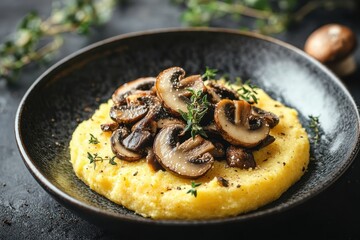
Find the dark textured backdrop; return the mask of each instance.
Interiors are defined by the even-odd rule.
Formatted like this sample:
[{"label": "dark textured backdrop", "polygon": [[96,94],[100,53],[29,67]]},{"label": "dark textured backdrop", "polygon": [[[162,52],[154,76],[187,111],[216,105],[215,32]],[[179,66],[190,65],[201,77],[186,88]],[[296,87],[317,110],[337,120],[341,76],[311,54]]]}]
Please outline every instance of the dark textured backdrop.
[{"label": "dark textured backdrop", "polygon": [[[0,82],[0,239],[112,239],[116,236],[81,219],[55,201],[40,187],[27,170],[17,150],[14,135],[14,120],[17,107],[24,93],[34,80],[45,70],[46,66],[41,68],[29,66],[24,72],[17,86],[8,87],[4,82]],[[189,237],[196,233],[212,235],[216,233],[224,234],[230,230],[240,229],[231,233],[243,237],[251,237],[251,231],[241,231],[241,227],[252,227],[256,232],[256,224],[262,224],[262,229],[266,229],[264,236],[276,237],[301,238],[314,235],[320,239],[360,239],[360,162],[360,157],[357,157],[352,165],[342,177],[331,187],[315,198],[279,216],[242,226],[220,226],[209,229],[203,228],[190,232],[176,230],[176,235],[167,235],[172,229],[164,230],[163,236],[174,237]],[[180,9],[166,0],[134,0],[123,6],[117,7],[113,17],[109,23],[93,32],[89,37],[81,37],[70,34],[66,36],[65,44],[52,63],[87,45],[105,38],[124,33],[158,28],[183,26],[180,22]],[[338,9],[330,13],[320,10],[310,15],[299,25],[293,27],[286,32],[275,37],[294,45],[302,49],[307,36],[316,28],[326,23],[335,22],[346,24],[354,30],[360,41],[360,12],[348,11]],[[0,0],[0,43],[13,30],[20,18],[30,10],[35,9],[43,16],[47,16],[51,8],[51,1],[47,0]],[[343,80],[358,104],[360,101],[360,70],[353,75]],[[162,233],[140,232],[134,226],[124,229],[120,238],[136,238],[140,236],[153,238]],[[360,48],[355,53],[357,64],[360,65]],[[219,22],[218,26],[226,27],[226,22]]]}]

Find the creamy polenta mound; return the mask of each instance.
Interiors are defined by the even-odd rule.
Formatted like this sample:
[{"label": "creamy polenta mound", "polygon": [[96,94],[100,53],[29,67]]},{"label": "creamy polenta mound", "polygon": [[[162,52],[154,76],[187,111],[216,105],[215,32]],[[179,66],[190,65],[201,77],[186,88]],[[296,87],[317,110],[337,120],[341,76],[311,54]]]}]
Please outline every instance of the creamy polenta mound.
[{"label": "creamy polenta mound", "polygon": [[[74,132],[70,144],[71,161],[75,174],[94,191],[102,195],[108,199],[133,211],[141,216],[156,219],[213,219],[234,216],[257,209],[277,199],[303,176],[306,171],[309,161],[309,141],[308,136],[298,119],[298,112],[294,109],[285,106],[280,102],[273,100],[263,90],[257,89],[257,96],[259,100],[255,106],[275,114],[279,117],[279,123],[270,130],[270,135],[276,138],[274,142],[258,150],[253,152],[256,163],[256,168],[244,169],[229,166],[226,161],[215,160],[211,169],[205,174],[199,178],[195,179],[182,178],[166,170],[155,170],[149,166],[145,159],[131,162],[115,158],[111,148],[110,138],[112,133],[108,131],[104,131],[99,127],[102,123],[111,121],[109,114],[113,99],[100,105],[91,118],[80,123]],[[100,156],[104,160],[90,163],[89,156]],[[99,141],[96,143],[89,143],[90,134]]]}]

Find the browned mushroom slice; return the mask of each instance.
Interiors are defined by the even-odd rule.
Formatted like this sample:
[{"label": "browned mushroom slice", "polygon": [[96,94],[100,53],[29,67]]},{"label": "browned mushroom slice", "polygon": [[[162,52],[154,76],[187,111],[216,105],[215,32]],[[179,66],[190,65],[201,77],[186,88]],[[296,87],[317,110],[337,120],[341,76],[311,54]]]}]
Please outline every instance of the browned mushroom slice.
[{"label": "browned mushroom slice", "polygon": [[122,131],[121,129],[117,129],[112,133],[111,140],[111,148],[114,154],[120,159],[130,161],[135,161],[140,159],[143,157],[142,154],[137,153],[129,150],[125,148],[122,144]]},{"label": "browned mushroom slice", "polygon": [[256,167],[256,163],[253,156],[252,152],[243,148],[234,146],[229,146],[226,151],[226,160],[229,166],[231,167],[235,167],[243,169],[255,168]]},{"label": "browned mushroom slice", "polygon": [[209,152],[214,149],[214,145],[211,142],[204,139],[198,135],[194,138],[191,138],[180,144],[178,135],[184,130],[184,125],[172,125],[164,128],[157,134],[153,146],[154,153],[159,163],[166,169],[184,178],[192,178],[192,179],[200,177],[210,170],[213,165],[214,160],[212,156]]},{"label": "browned mushroom slice", "polygon": [[153,97],[149,92],[145,91],[137,91],[127,96],[125,99],[126,104],[130,106],[131,105],[142,105],[144,104],[144,100],[152,96]]},{"label": "browned mushroom slice", "polygon": [[215,159],[224,159],[225,155],[226,155],[225,148],[224,144],[223,144],[220,142],[215,140],[214,142],[212,139],[211,143],[212,142],[214,146],[214,149],[213,150],[209,152]]},{"label": "browned mushroom slice", "polygon": [[268,136],[270,128],[267,122],[261,120],[259,126],[256,127],[256,129],[252,128],[250,122],[249,118],[251,114],[251,105],[245,101],[241,100],[235,101],[226,99],[222,100],[216,105],[214,117],[216,125],[224,139],[231,143],[235,145],[246,147],[253,147],[257,145],[264,139]]},{"label": "browned mushroom slice", "polygon": [[148,91],[152,89],[154,87],[156,78],[152,77],[143,77],[145,78],[140,78],[124,84],[122,85],[117,89],[115,91],[112,96],[112,99],[115,104],[123,104],[123,103],[127,96],[131,95],[132,94],[136,91],[138,90],[143,91]]},{"label": "browned mushroom slice", "polygon": [[220,135],[220,134],[218,130],[215,122],[213,121],[212,120],[209,124],[204,126],[203,129],[206,133],[208,133],[216,135]]},{"label": "browned mushroom slice", "polygon": [[152,138],[152,134],[149,131],[138,128],[139,129],[137,129],[129,134],[122,142],[123,146],[127,149],[136,152],[138,152],[144,149],[145,146],[149,143]]},{"label": "browned mushroom slice", "polygon": [[191,94],[188,88],[190,88],[196,91],[205,91],[206,89],[200,75],[190,76],[184,79],[185,72],[182,68],[178,67],[173,67],[163,71],[157,76],[156,81],[156,91],[157,95],[161,100],[166,108],[170,110],[174,114],[179,115],[179,111],[187,112],[187,103],[189,102],[189,98]]},{"label": "browned mushroom slice", "polygon": [[142,131],[146,131],[150,132],[153,137],[156,134],[158,126],[157,127],[157,123],[153,118],[149,117],[148,118],[148,113],[145,117],[132,126],[131,130],[132,132],[141,130]]},{"label": "browned mushroom slice", "polygon": [[183,120],[178,119],[178,118],[169,117],[167,118],[159,119],[157,122],[157,128],[161,129],[162,128],[176,124],[184,125],[185,124]]},{"label": "browned mushroom slice", "polygon": [[256,150],[258,150],[265,147],[269,145],[275,141],[275,137],[274,137],[270,135],[268,135],[265,139],[260,142],[260,144],[259,144],[253,148],[251,149],[255,151]]},{"label": "browned mushroom slice", "polygon": [[120,105],[115,105],[111,107],[110,112],[110,117],[115,121],[119,123],[123,123],[127,124],[128,123],[132,123],[137,121],[146,115],[146,114],[148,110],[147,106],[143,105],[135,105],[127,106],[129,105],[124,105],[118,106]]},{"label": "browned mushroom slice", "polygon": [[222,100],[223,99],[238,100],[239,98],[239,96],[237,92],[236,91],[224,86],[224,85],[216,83],[213,81],[209,81],[206,86],[207,91],[209,95],[209,101],[213,103],[216,103]]},{"label": "browned mushroom slice", "polygon": [[159,163],[156,159],[154,152],[152,148],[148,148],[147,150],[146,161],[151,169],[156,172],[156,171],[161,170],[165,170]]},{"label": "browned mushroom slice", "polygon": [[251,112],[253,116],[259,117],[265,120],[268,124],[270,128],[272,128],[276,126],[279,122],[279,119],[277,115],[271,112],[266,111],[257,107],[253,106],[252,108],[252,112]]},{"label": "browned mushroom slice", "polygon": [[105,123],[100,125],[102,131],[107,132],[107,131],[111,131],[111,132],[116,130],[119,126],[119,123],[115,122],[111,122],[109,123]]}]

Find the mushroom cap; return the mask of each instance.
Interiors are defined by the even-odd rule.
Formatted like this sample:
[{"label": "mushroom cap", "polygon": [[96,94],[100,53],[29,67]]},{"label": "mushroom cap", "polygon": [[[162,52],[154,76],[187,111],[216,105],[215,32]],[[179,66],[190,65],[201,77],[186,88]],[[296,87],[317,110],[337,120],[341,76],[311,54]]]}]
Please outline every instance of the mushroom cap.
[{"label": "mushroom cap", "polygon": [[251,105],[243,100],[234,100],[224,99],[216,104],[214,117],[217,128],[220,132],[223,138],[232,144],[238,146],[249,148],[254,147],[259,144],[269,135],[270,128],[268,123],[260,118],[260,125],[253,130],[250,123],[251,111]]},{"label": "mushroom cap", "polygon": [[111,140],[111,147],[112,151],[116,156],[117,158],[128,161],[135,161],[140,159],[144,156],[143,155],[132,151],[125,148],[122,143],[122,131],[121,129],[117,129],[112,133]]},{"label": "mushroom cap", "polygon": [[187,106],[191,95],[190,91],[187,89],[191,88],[195,91],[199,91],[205,92],[206,88],[200,75],[192,75],[185,78],[185,70],[179,67],[171,67],[163,71],[157,76],[155,86],[157,95],[167,109],[172,113],[179,116],[181,111],[184,112],[188,112]]},{"label": "mushroom cap", "polygon": [[308,38],[305,43],[304,49],[307,53],[323,63],[326,63],[340,61],[344,59],[350,55],[355,49],[357,45],[356,37],[352,30],[348,27],[340,24],[327,24],[312,32]]},{"label": "mushroom cap", "polygon": [[156,158],[161,165],[167,170],[181,177],[194,179],[202,176],[212,168],[214,160],[213,156],[209,152],[214,149],[214,145],[209,141],[204,139],[198,135],[194,138],[190,138],[180,144],[179,134],[184,130],[184,125],[175,124],[170,126],[166,126],[160,130],[153,143],[153,150]]},{"label": "mushroom cap", "polygon": [[125,83],[115,90],[112,96],[112,101],[113,99],[114,103],[120,104],[124,101],[126,97],[132,94],[137,91],[141,92],[146,91],[150,91],[155,84],[155,82],[156,78],[152,77],[142,77],[144,78],[139,78],[134,80],[130,82]]}]

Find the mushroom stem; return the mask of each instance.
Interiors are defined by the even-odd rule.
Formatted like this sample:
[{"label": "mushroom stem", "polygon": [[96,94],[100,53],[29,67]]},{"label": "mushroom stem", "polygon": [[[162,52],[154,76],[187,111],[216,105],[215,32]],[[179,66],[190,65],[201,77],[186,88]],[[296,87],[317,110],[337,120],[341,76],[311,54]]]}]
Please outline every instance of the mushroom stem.
[{"label": "mushroom stem", "polygon": [[327,64],[327,65],[336,75],[340,77],[347,76],[355,72],[356,68],[356,63],[355,59],[353,55],[351,55],[349,56],[343,60],[339,61],[341,62],[336,62]]}]

